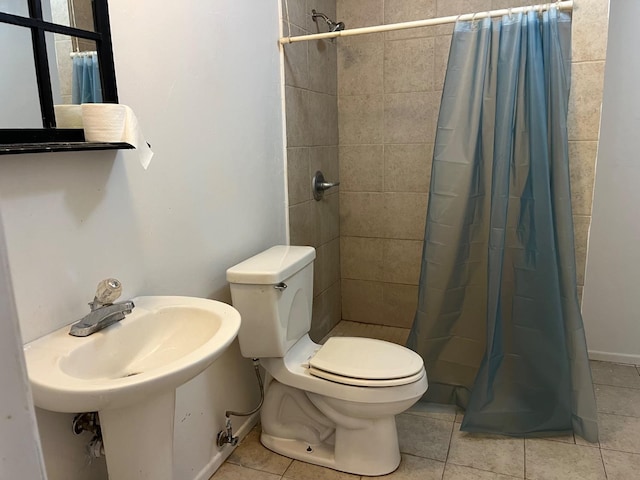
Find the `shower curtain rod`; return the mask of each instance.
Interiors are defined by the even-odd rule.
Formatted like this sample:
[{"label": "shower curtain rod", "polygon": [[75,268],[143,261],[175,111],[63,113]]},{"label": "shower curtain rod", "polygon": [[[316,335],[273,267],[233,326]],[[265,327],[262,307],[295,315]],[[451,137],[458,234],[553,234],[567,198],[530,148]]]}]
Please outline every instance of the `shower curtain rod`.
[{"label": "shower curtain rod", "polygon": [[477,20],[488,17],[495,17],[534,10],[542,11],[555,5],[559,10],[573,10],[573,1],[569,0],[529,6],[519,7],[451,16],[422,20],[359,28],[347,29],[339,31],[280,38],[278,42],[282,45],[297,42],[342,37],[398,30],[454,23],[459,20],[460,21]]},{"label": "shower curtain rod", "polygon": [[78,51],[76,52],[70,52],[70,57],[72,58],[79,57],[83,57],[93,55],[97,55],[97,51]]}]

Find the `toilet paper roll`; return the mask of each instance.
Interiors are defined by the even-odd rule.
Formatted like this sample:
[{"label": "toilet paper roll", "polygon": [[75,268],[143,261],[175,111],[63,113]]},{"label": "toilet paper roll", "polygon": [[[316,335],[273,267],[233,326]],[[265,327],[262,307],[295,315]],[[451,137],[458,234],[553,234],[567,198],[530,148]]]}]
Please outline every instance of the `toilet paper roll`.
[{"label": "toilet paper roll", "polygon": [[153,153],[145,139],[137,119],[131,108],[125,105],[117,104],[82,104],[82,119],[84,127],[85,139],[90,142],[126,142],[135,147],[138,153],[140,162],[144,169],[148,169]]},{"label": "toilet paper roll", "polygon": [[83,128],[82,109],[81,105],[54,105],[56,124],[57,128]]}]

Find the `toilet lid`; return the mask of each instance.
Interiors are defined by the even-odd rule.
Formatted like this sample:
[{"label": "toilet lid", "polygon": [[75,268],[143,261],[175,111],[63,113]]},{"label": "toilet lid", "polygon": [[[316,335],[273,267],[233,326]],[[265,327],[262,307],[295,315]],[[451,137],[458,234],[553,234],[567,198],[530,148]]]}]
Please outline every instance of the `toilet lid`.
[{"label": "toilet lid", "polygon": [[419,380],[424,373],[422,358],[416,353],[400,345],[380,340],[356,337],[331,337],[326,342],[309,360],[309,373],[328,380],[351,385],[370,386],[386,386],[403,385]]}]

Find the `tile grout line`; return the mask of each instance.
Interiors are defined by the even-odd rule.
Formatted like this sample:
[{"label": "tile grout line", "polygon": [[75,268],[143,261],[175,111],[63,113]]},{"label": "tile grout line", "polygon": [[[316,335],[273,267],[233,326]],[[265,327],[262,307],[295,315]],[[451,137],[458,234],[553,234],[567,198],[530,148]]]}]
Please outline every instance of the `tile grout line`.
[{"label": "tile grout line", "polygon": [[604,461],[603,453],[602,452],[602,448],[599,448],[599,451],[602,464],[604,473],[605,475],[605,479],[608,479],[608,475],[605,462]]},{"label": "tile grout line", "polygon": [[598,409],[597,414],[600,414],[609,415],[622,417],[629,418],[633,418],[640,419],[640,416],[631,415],[627,415],[616,413],[612,413],[604,411],[599,411]]},{"label": "tile grout line", "polygon": [[523,438],[523,479],[526,479],[527,477],[526,461],[527,457],[526,455],[526,451],[527,441],[526,443],[527,437]]},{"label": "tile grout line", "polygon": [[452,424],[450,434],[447,451],[444,462],[444,466],[442,475],[441,480],[444,480],[444,476],[446,471],[446,469],[448,462],[449,455],[453,438],[453,434],[455,427],[455,415]]},{"label": "tile grout line", "polygon": [[602,386],[618,388],[630,390],[636,390],[640,389],[640,387],[636,387],[625,385],[616,385],[610,384],[600,383],[593,381],[594,385],[598,385]]},{"label": "tile grout line", "polygon": [[634,391],[640,390],[640,386],[636,387],[628,386],[615,385],[602,383],[592,382],[595,384],[593,385],[608,387],[621,388]]}]

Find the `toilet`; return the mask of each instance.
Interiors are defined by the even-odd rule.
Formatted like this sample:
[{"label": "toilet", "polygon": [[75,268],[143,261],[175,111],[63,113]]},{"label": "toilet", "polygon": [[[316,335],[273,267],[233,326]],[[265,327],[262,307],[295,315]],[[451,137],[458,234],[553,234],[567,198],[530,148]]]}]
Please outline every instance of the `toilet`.
[{"label": "toilet", "polygon": [[388,474],[399,466],[400,456],[395,416],[406,410],[422,397],[428,386],[422,357],[403,346],[375,339],[350,337],[330,337],[323,346],[315,343],[309,337],[312,309],[314,248],[303,246],[275,246],[227,270],[227,279],[230,283],[233,305],[241,313],[241,325],[238,335],[242,356],[249,358],[258,358],[266,371],[265,398],[261,410],[262,444],[273,451],[291,458],[354,474],[372,476]]}]

